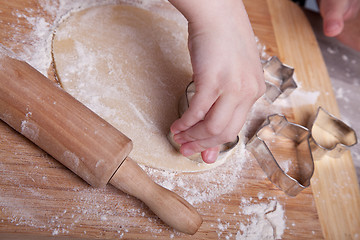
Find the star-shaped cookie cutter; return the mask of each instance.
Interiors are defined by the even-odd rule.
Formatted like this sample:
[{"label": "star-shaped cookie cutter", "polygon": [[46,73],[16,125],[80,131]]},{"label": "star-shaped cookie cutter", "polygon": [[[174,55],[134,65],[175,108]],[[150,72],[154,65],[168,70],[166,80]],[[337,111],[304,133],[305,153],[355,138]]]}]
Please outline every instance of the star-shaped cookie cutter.
[{"label": "star-shaped cookie cutter", "polygon": [[314,171],[314,162],[312,157],[309,139],[310,135],[309,130],[303,126],[288,122],[285,116],[279,114],[275,114],[267,117],[264,123],[250,140],[246,143],[246,149],[252,153],[269,179],[274,184],[288,195],[291,196],[295,196],[301,191],[310,185],[310,180]]},{"label": "star-shaped cookie cutter", "polygon": [[294,68],[282,63],[277,56],[273,56],[267,60],[262,63],[263,67],[264,74],[266,86],[266,91],[265,96],[268,101],[272,103],[278,98],[284,98],[288,96],[293,90],[297,88],[297,85],[294,79]]}]

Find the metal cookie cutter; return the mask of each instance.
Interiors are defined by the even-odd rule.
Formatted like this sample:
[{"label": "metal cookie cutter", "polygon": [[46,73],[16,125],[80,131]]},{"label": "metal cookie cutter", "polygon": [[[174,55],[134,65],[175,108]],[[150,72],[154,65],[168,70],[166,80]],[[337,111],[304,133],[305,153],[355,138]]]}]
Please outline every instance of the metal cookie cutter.
[{"label": "metal cookie cutter", "polygon": [[248,142],[245,147],[252,153],[267,176],[274,184],[290,196],[295,196],[302,190],[310,185],[310,180],[314,171],[314,163],[312,158],[309,140],[309,133],[308,129],[302,126],[288,122],[285,116],[276,114],[267,117],[264,124]]},{"label": "metal cookie cutter", "polygon": [[[179,102],[178,109],[179,116],[181,117],[185,111],[189,108],[189,104],[191,99],[195,94],[195,86],[194,81],[190,82],[186,89],[185,93],[181,98]],[[237,137],[234,141],[226,143],[220,146],[220,150],[218,158],[221,158],[227,153],[231,150],[237,145],[239,141],[239,137],[237,135]],[[169,141],[173,146],[175,149],[179,151],[180,147],[180,145],[176,143],[173,139],[173,135],[170,131],[167,137]],[[202,163],[203,161],[200,153],[198,153],[188,157],[189,159]]]},{"label": "metal cookie cutter", "polygon": [[[264,72],[265,82],[267,87],[265,95],[266,99],[271,103],[275,101],[279,97],[285,98],[295,89],[298,87],[293,77],[294,69],[284,64],[275,56],[274,56],[262,63]],[[180,118],[184,112],[189,108],[189,104],[191,99],[194,95],[196,91],[194,82],[191,82],[187,87],[185,93],[180,100],[178,108]],[[239,141],[239,136],[234,141],[223,144],[221,147],[219,155],[220,158],[226,153],[235,147]],[[169,142],[173,145],[176,150],[180,150],[180,145],[176,143],[173,139],[173,135],[170,131],[167,137],[168,137]],[[200,162],[202,162],[201,154],[196,154],[189,157],[189,159]]]},{"label": "metal cookie cutter", "polygon": [[278,97],[284,98],[288,96],[293,90],[297,88],[297,85],[293,77],[294,73],[294,68],[284,64],[275,56],[274,56],[262,63],[263,67],[264,74],[266,86],[266,91],[265,96],[271,103],[275,101]]},{"label": "metal cookie cutter", "polygon": [[314,119],[310,123],[310,129],[311,135],[310,140],[310,144],[314,160],[319,160],[325,155],[335,158],[339,157],[350,147],[357,143],[357,139],[356,132],[350,127],[343,122],[327,112],[323,108],[319,107]]}]

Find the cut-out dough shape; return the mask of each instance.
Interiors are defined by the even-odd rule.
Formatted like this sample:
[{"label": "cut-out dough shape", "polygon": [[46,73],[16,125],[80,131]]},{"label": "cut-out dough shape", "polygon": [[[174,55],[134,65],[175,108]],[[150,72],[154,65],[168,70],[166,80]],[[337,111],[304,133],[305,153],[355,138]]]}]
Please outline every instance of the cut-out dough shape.
[{"label": "cut-out dough shape", "polygon": [[[197,163],[184,157],[173,148],[166,138],[171,123],[178,118],[178,102],[192,76],[192,71],[187,46],[187,30],[186,25],[162,17],[149,11],[132,6],[122,5],[107,5],[89,8],[71,14],[58,25],[53,40],[53,56],[57,75],[64,89],[133,140],[134,146],[130,156],[138,162],[151,167],[181,171],[199,171],[208,169],[218,166],[224,162],[225,158],[214,164]],[[99,148],[103,145],[99,141]]]}]

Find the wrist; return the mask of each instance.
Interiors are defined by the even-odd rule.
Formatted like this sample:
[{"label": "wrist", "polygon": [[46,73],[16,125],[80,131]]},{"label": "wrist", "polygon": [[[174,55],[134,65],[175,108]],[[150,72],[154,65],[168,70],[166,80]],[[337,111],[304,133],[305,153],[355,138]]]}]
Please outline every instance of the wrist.
[{"label": "wrist", "polygon": [[243,15],[242,13],[246,13],[243,5],[242,0],[169,0],[170,3],[182,13],[189,23],[196,22],[216,23],[220,19],[225,18],[230,16]]}]

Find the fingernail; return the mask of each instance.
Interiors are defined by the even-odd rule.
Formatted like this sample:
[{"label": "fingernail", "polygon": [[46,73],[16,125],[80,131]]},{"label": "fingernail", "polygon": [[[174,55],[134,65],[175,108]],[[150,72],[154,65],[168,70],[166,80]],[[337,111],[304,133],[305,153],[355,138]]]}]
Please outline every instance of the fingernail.
[{"label": "fingernail", "polygon": [[174,135],[180,133],[180,131],[179,130],[175,128],[175,130],[171,125],[170,130]]},{"label": "fingernail", "polygon": [[171,131],[174,135],[180,133],[180,131],[179,130],[175,130],[171,129]]},{"label": "fingernail", "polygon": [[209,164],[216,162],[218,155],[218,151],[206,151],[202,152],[202,155],[203,161]]},{"label": "fingernail", "polygon": [[325,27],[327,35],[334,36],[339,34],[341,29],[341,25],[339,21],[331,20],[327,22]]}]

